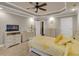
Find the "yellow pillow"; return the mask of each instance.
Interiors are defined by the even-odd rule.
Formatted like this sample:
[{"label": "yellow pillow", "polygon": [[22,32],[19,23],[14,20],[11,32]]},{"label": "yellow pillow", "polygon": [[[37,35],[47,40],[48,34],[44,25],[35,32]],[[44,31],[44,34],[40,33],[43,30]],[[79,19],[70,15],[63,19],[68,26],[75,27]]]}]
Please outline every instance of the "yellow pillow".
[{"label": "yellow pillow", "polygon": [[56,43],[63,39],[63,35],[58,35],[55,40]]},{"label": "yellow pillow", "polygon": [[68,43],[71,43],[73,41],[69,40],[63,39],[59,41],[58,44],[65,45]]},{"label": "yellow pillow", "polygon": [[73,41],[72,42],[73,38],[68,37],[64,37],[63,39],[58,42],[58,44],[65,45],[69,43],[72,43]]}]

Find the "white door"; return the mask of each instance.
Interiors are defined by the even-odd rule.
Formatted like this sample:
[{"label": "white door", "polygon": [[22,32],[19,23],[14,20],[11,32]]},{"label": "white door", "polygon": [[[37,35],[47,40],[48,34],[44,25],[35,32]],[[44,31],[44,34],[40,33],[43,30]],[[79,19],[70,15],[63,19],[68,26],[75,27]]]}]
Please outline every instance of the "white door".
[{"label": "white door", "polygon": [[67,17],[69,18],[61,18],[60,21],[60,26],[61,34],[65,35],[63,36],[72,37],[73,35],[73,22],[72,17]]},{"label": "white door", "polygon": [[36,32],[36,36],[40,36],[41,34],[41,25],[40,21],[35,21],[35,26]]}]

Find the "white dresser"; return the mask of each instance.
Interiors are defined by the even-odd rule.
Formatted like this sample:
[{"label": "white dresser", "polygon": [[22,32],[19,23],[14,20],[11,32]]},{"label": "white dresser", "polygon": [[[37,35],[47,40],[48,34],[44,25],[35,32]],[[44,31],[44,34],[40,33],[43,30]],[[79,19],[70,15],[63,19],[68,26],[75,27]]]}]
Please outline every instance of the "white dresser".
[{"label": "white dresser", "polygon": [[12,32],[5,32],[5,40],[4,41],[5,47],[9,47],[15,45],[19,43],[21,43],[21,33],[18,31],[14,31]]}]

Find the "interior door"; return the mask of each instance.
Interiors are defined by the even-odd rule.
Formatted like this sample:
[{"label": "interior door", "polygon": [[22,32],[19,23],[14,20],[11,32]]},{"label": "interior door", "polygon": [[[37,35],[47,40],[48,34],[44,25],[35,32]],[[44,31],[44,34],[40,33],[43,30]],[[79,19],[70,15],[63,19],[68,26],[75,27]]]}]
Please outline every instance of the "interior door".
[{"label": "interior door", "polygon": [[45,32],[45,25],[44,21],[35,21],[36,35],[40,36],[38,35],[40,35],[44,36]]},{"label": "interior door", "polygon": [[36,35],[37,36],[41,35],[41,25],[40,21],[35,21],[35,23]]},{"label": "interior door", "polygon": [[72,37],[73,35],[73,22],[72,17],[68,17],[66,18],[61,18],[60,21],[60,28],[61,34],[65,35],[63,36]]}]

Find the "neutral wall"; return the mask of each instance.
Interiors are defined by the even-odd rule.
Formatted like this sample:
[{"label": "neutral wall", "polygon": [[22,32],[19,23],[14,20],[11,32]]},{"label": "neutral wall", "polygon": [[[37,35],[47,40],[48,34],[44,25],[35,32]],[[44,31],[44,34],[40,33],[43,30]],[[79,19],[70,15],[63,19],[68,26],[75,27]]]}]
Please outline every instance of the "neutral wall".
[{"label": "neutral wall", "polygon": [[27,17],[23,17],[12,14],[9,14],[5,12],[1,12],[0,10],[0,44],[3,44],[4,37],[1,36],[3,36],[3,32],[5,32],[6,28],[7,23],[8,24],[19,25],[20,29],[20,31],[26,31],[27,27],[27,24],[26,26],[28,18]]},{"label": "neutral wall", "polygon": [[56,25],[56,17],[55,19],[51,21],[50,19],[49,21],[49,17],[45,22],[45,35],[48,36],[55,37]]},{"label": "neutral wall", "polygon": [[60,34],[60,19],[63,18],[68,17],[72,17],[73,21],[73,37],[77,31],[77,15],[72,15],[74,16],[67,16],[61,17],[63,16],[59,17],[55,17],[55,20],[51,22],[50,23],[49,18],[45,18],[45,22],[44,20],[45,24],[45,35],[54,37]]},{"label": "neutral wall", "polygon": [[72,17],[73,21],[73,37],[77,31],[77,15],[72,15],[74,16],[68,16],[62,17],[58,17],[57,22],[57,27],[56,25],[57,30],[56,31],[56,35],[59,35],[60,33],[60,23],[61,19],[60,21],[61,18]]},{"label": "neutral wall", "polygon": [[[6,25],[9,24],[13,24],[21,26],[20,27],[20,31],[32,31],[30,30],[35,31],[35,27],[33,26],[35,26],[34,21],[29,18],[31,17],[26,18],[28,17],[23,17],[15,15],[2,12],[0,12],[0,31],[4,31],[6,30]],[[53,22],[49,22],[49,18],[42,18],[43,20],[42,21],[46,22],[45,23],[45,35],[54,36],[56,36],[60,34],[60,18],[59,17],[54,19],[56,20]],[[77,23],[77,19],[76,15],[74,16],[72,16],[74,20],[72,21],[74,22],[73,24],[74,28],[73,26],[74,32],[73,30],[74,34],[76,31]],[[0,39],[0,44],[3,44],[3,39]],[[39,19],[41,20],[41,18]],[[1,35],[1,32],[0,33]]]},{"label": "neutral wall", "polygon": [[6,29],[6,25],[9,24],[15,24],[20,26],[20,31],[24,30],[24,25],[23,27],[25,20],[26,19],[20,16],[15,15],[6,13],[0,13],[0,29],[5,31]]}]

